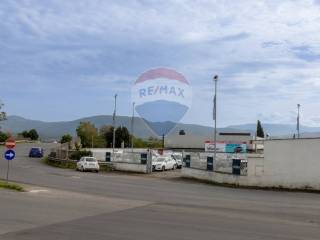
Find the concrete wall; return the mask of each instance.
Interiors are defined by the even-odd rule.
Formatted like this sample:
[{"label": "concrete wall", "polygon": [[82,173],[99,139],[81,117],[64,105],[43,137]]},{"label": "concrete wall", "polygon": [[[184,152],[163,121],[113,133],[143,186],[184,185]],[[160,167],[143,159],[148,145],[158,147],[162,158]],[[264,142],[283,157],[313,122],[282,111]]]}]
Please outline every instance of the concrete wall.
[{"label": "concrete wall", "polygon": [[128,163],[118,162],[112,162],[112,165],[115,170],[120,171],[130,172],[143,173],[147,173],[147,165],[137,164]]},{"label": "concrete wall", "polygon": [[205,171],[197,169],[189,168],[183,168],[182,171],[182,176],[185,177],[194,178],[202,180],[210,181],[212,182],[226,184],[230,184],[246,186],[254,186],[254,184],[250,184],[250,183],[247,176],[234,175],[227,173],[222,173],[209,171]]},{"label": "concrete wall", "polygon": [[267,184],[286,186],[294,188],[313,188],[320,189],[320,160],[319,155],[320,143],[320,139],[288,139],[284,140],[269,140],[265,141],[264,152],[264,169],[262,175]]},{"label": "concrete wall", "polygon": [[[111,163],[114,169],[118,171],[134,172],[141,173],[147,173],[147,165],[143,164],[141,164],[141,154],[143,153],[147,153],[147,149],[134,149],[134,151],[131,151],[131,149],[115,149],[115,153],[111,158]],[[110,148],[94,148],[92,149],[85,149],[91,151],[93,156],[94,157],[98,160],[101,161],[105,161],[106,152],[108,152],[112,153],[114,149]]]},{"label": "concrete wall", "polygon": [[248,172],[247,176],[235,176],[231,174],[223,174],[219,173],[187,168],[183,169],[183,176],[190,177],[194,177],[199,179],[217,182],[247,186],[268,187],[280,187],[294,189],[309,189],[320,190],[320,158],[318,158],[320,146],[320,139],[286,139],[282,140],[269,140],[265,141],[264,151],[264,155],[254,154],[248,154]]}]

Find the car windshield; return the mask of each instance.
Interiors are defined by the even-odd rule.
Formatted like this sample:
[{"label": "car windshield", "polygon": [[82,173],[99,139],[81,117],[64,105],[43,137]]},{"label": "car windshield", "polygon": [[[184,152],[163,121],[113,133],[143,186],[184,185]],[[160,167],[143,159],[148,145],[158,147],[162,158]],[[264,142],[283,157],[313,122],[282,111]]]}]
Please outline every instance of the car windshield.
[{"label": "car windshield", "polygon": [[159,158],[155,161],[160,162],[164,162],[165,160],[165,158]]},{"label": "car windshield", "polygon": [[32,148],[31,151],[40,151],[40,148]]},{"label": "car windshield", "polygon": [[86,158],[86,161],[89,162],[96,162],[96,159],[94,158]]},{"label": "car windshield", "polygon": [[173,155],[174,159],[179,160],[183,159],[182,158],[182,156],[180,155]]}]

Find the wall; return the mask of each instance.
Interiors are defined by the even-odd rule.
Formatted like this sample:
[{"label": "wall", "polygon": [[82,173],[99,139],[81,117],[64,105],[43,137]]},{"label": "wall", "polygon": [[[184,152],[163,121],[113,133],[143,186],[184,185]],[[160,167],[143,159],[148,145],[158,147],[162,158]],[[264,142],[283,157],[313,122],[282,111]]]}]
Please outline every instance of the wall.
[{"label": "wall", "polygon": [[246,186],[269,187],[278,187],[294,189],[309,189],[320,190],[320,158],[318,158],[320,146],[320,139],[285,139],[281,140],[265,140],[264,155],[254,154],[248,154],[248,176],[235,176],[231,174],[223,174],[214,172],[210,172],[196,169],[183,169],[183,176],[190,177],[195,177],[199,179],[223,183],[234,184]]},{"label": "wall", "polygon": [[[145,164],[141,164],[141,154],[143,153],[147,153],[147,149],[134,149],[134,151],[131,151],[131,149],[115,149],[115,152],[114,157],[111,157],[111,163],[114,169],[118,171],[136,172],[139,173],[147,173],[147,165]],[[105,161],[106,152],[108,152],[112,153],[114,149],[110,148],[95,148],[93,149],[85,149],[91,151],[93,156],[94,157],[98,160],[101,161]]]},{"label": "wall", "polygon": [[112,165],[115,170],[120,171],[132,172],[141,173],[147,173],[147,165],[137,164],[128,163],[118,162],[112,162]]},{"label": "wall", "polygon": [[266,183],[268,184],[285,186],[295,188],[303,188],[310,187],[320,189],[320,161],[319,157],[320,139],[286,139],[282,140],[269,140],[265,141],[264,152],[264,170],[262,175]]}]

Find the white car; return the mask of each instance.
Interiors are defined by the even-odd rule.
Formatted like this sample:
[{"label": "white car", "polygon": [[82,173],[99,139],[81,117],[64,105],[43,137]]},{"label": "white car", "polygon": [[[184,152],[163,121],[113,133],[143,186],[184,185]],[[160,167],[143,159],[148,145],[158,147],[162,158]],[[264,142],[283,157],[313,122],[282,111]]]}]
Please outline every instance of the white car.
[{"label": "white car", "polygon": [[77,163],[77,170],[84,172],[85,171],[92,171],[99,172],[100,168],[100,167],[96,158],[92,157],[82,157]]},{"label": "white car", "polygon": [[173,170],[176,169],[177,165],[175,160],[171,157],[167,156],[160,156],[152,162],[152,166],[154,171],[163,171],[171,169]]},{"label": "white car", "polygon": [[180,153],[174,153],[170,156],[172,156],[176,162],[177,166],[177,168],[181,169],[183,164],[182,161],[182,154]]}]

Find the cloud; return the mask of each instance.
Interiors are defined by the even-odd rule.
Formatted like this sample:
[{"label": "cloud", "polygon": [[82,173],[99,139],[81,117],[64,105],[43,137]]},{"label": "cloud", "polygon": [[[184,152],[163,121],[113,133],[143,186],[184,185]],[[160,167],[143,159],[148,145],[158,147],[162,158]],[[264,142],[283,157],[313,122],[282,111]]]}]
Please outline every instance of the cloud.
[{"label": "cloud", "polygon": [[[258,115],[271,116],[270,121],[292,121],[288,109],[294,110],[296,102],[300,102],[304,107],[304,119],[312,122],[313,110],[319,108],[317,97],[320,87],[319,61],[320,57],[319,42],[320,12],[319,1],[307,0],[292,1],[288,0],[240,1],[225,0],[213,1],[204,0],[198,1],[115,1],[81,0],[76,1],[52,0],[43,1],[39,0],[18,1],[2,0],[0,6],[0,83],[3,99],[7,102],[14,98],[14,105],[6,104],[8,108],[14,109],[14,114],[47,120],[57,117],[49,112],[44,114],[40,111],[47,105],[57,105],[67,109],[75,106],[78,112],[65,114],[61,119],[69,119],[83,115],[112,112],[112,103],[102,110],[95,100],[102,104],[113,97],[114,92],[121,92],[123,105],[120,110],[124,116],[129,113],[130,92],[131,84],[143,72],[151,67],[164,66],[176,69],[184,74],[192,84],[195,96],[193,107],[183,121],[211,125],[212,79],[213,74],[219,74],[219,124],[224,125],[245,122],[255,122]],[[53,93],[68,95],[78,103],[71,103],[57,97],[44,99],[37,109],[23,107],[26,102],[35,103],[37,98]],[[24,99],[18,100],[23,93]]]}]

